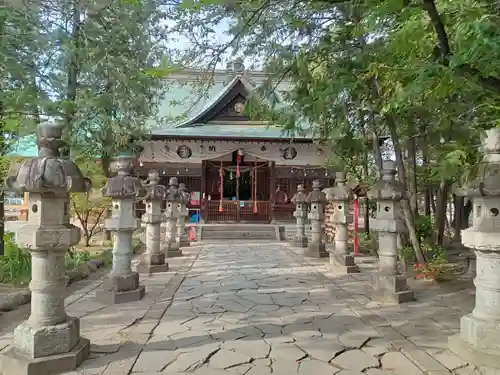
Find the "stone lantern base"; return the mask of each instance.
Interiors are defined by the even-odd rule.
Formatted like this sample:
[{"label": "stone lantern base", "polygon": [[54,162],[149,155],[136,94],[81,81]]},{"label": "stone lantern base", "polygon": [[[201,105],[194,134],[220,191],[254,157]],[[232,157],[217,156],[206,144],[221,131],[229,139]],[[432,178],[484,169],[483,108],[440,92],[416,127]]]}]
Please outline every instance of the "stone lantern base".
[{"label": "stone lantern base", "polygon": [[106,304],[117,304],[137,301],[142,299],[145,295],[145,286],[139,284],[139,275],[136,271],[126,276],[116,276],[110,275],[104,279],[102,289],[96,291],[96,299],[100,302]]},{"label": "stone lantern base", "polygon": [[167,258],[179,257],[183,255],[182,251],[180,248],[180,244],[176,242],[172,242],[174,243],[167,243],[164,248],[163,250],[166,254]]},{"label": "stone lantern base", "polygon": [[188,235],[185,232],[180,238],[180,244],[179,242],[180,247],[189,247],[190,245],[190,243]]},{"label": "stone lantern base", "polygon": [[16,375],[50,375],[73,371],[89,356],[90,350],[90,340],[80,337],[79,330],[79,320],[75,318],[68,318],[68,320],[58,325],[33,328],[26,322],[21,323],[14,331],[14,344],[8,349],[0,355],[0,361],[2,365],[3,374]]},{"label": "stone lantern base", "polygon": [[373,281],[374,288],[372,296],[372,299],[381,302],[398,304],[408,302],[415,300],[414,292],[408,287],[406,275],[390,275],[379,273],[374,274],[374,283]]},{"label": "stone lantern base", "polygon": [[344,272],[348,274],[353,273],[359,273],[360,271],[359,267],[355,263],[354,256],[347,254],[340,254],[330,253],[330,264],[333,269],[338,270]]},{"label": "stone lantern base", "polygon": [[329,256],[327,250],[326,252],[326,247],[325,243],[321,242],[312,242],[308,244],[307,248],[308,249],[304,251],[304,255],[310,257],[320,258]]},{"label": "stone lantern base", "polygon": [[297,247],[303,248],[307,248],[308,246],[308,240],[307,236],[302,236],[304,237],[294,237],[294,239],[292,241],[292,246]]},{"label": "stone lantern base", "polygon": [[139,264],[137,265],[136,269],[138,273],[143,273],[147,274],[165,272],[169,271],[169,264],[165,262],[165,253],[153,254],[147,254],[146,252],[143,256]]},{"label": "stone lantern base", "polygon": [[492,369],[500,370],[500,328],[497,322],[484,321],[474,317],[470,313],[461,318],[460,333],[449,337],[449,348],[464,360],[478,367],[486,367]]}]

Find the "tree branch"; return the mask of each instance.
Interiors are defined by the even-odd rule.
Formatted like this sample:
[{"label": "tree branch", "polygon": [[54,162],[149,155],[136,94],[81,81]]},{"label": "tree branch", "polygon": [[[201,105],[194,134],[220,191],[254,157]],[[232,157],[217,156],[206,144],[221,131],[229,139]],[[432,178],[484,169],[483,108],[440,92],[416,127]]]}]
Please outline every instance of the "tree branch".
[{"label": "tree branch", "polygon": [[[449,58],[452,54],[445,26],[435,4],[435,0],[423,0],[423,8],[429,16],[431,23],[434,28],[438,41],[441,63],[447,67],[449,64]],[[466,79],[471,79],[484,88],[497,94],[500,94],[500,79],[493,76],[484,77],[480,70],[473,67],[469,64],[461,64],[455,68],[456,73]]]}]

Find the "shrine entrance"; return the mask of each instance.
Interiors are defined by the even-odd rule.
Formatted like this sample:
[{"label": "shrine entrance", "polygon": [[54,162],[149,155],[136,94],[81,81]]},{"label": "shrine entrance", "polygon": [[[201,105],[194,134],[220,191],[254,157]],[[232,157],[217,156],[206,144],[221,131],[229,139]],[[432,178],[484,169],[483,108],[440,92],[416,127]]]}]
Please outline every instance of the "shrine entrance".
[{"label": "shrine entrance", "polygon": [[242,157],[237,157],[236,163],[227,161],[219,161],[209,160],[204,163],[205,181],[204,202],[202,212],[206,222],[213,223],[269,223],[271,219],[271,201],[270,193],[271,189],[270,178],[274,164],[266,161],[242,161]]}]

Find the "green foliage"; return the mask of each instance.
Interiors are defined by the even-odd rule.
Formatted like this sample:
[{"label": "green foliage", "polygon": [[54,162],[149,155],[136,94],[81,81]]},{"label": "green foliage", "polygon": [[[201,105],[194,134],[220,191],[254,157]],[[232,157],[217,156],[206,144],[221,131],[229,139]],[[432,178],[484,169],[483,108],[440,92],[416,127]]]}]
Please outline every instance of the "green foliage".
[{"label": "green foliage", "polygon": [[[424,243],[422,247],[428,266],[440,264],[439,265],[447,263],[447,258],[446,253],[443,247]],[[400,256],[403,260],[407,268],[412,267],[415,265],[420,266],[416,261],[415,254],[412,247],[405,246],[398,250]]]},{"label": "green foliage", "polygon": [[433,219],[431,216],[427,216],[421,215],[423,216],[419,216],[416,220],[416,225],[417,233],[422,243],[429,243],[433,234],[434,227],[433,223]]},{"label": "green foliage", "polygon": [[91,241],[94,236],[102,232],[102,228],[107,210],[110,206],[111,200],[102,196],[100,189],[105,185],[106,179],[101,166],[97,161],[80,156],[76,161],[82,172],[86,177],[91,179],[92,183],[92,189],[87,193],[77,193],[71,194],[71,213],[73,217],[77,219],[79,224],[83,231],[83,240],[86,247],[91,246]]},{"label": "green foliage", "polygon": [[5,283],[11,283],[19,286],[28,284],[31,277],[31,254],[26,250],[19,247],[15,242],[13,233],[7,233],[4,235],[5,249],[4,256],[0,258],[0,282]]},{"label": "green foliage", "polygon": [[87,251],[69,251],[66,256],[65,259],[66,269],[74,269],[78,267],[79,265],[88,261],[91,259],[91,254]]}]

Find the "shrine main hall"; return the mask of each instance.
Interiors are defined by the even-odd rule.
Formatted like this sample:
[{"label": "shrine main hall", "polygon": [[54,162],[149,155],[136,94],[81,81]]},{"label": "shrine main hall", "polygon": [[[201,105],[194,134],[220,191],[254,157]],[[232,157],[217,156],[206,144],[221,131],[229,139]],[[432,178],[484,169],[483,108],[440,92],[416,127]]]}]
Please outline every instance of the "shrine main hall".
[{"label": "shrine main hall", "polygon": [[[264,72],[246,71],[241,60],[235,60],[224,70],[216,70],[210,78],[213,82],[202,100],[196,100],[191,86],[203,86],[204,74],[197,71],[184,71],[175,73],[167,78],[169,90],[159,110],[159,118],[170,119],[183,114],[180,121],[165,121],[153,124],[150,139],[144,142],[138,169],[140,175],[146,177],[149,169],[157,169],[164,178],[162,183],[166,184],[168,177],[175,176],[186,186],[191,195],[189,206],[191,222],[214,223],[263,223],[292,221],[295,207],[290,201],[299,184],[303,184],[309,192],[313,181],[317,179],[326,187],[333,182],[334,173],[326,168],[326,151],[315,142],[310,134],[291,137],[285,133],[281,127],[263,120],[247,117],[245,106],[252,93],[267,80]],[[288,87],[287,82],[283,81],[277,86],[276,93],[278,100]],[[190,108],[171,104],[173,100],[185,102]]]}]

